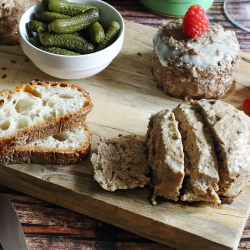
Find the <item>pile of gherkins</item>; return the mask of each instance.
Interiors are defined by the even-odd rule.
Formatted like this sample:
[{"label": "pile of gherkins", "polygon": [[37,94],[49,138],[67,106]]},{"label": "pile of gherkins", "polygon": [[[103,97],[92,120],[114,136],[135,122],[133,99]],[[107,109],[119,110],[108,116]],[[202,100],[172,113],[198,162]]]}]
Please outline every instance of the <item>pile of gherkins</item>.
[{"label": "pile of gherkins", "polygon": [[65,55],[70,55],[70,56],[87,54],[102,50],[112,44],[117,38],[120,28],[120,24],[116,21],[101,24],[98,22],[100,18],[99,11],[96,7],[86,4],[75,3],[64,0],[41,0],[47,7],[48,11],[38,10],[34,13],[33,18],[27,25],[28,29],[36,34],[33,37],[29,38],[29,42],[35,46],[45,51],[56,54]]}]

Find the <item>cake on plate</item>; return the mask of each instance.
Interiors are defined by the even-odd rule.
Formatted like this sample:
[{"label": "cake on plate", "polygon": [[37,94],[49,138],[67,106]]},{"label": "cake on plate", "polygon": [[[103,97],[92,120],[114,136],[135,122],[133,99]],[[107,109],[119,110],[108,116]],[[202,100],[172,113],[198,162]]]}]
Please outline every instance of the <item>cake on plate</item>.
[{"label": "cake on plate", "polygon": [[152,73],[162,91],[167,94],[177,97],[189,99],[199,99],[204,98],[209,99],[214,98],[218,98],[222,95],[231,87],[234,80],[234,76],[239,67],[240,59],[240,47],[234,31],[226,30],[219,24],[211,24],[208,28],[202,35],[191,38],[184,33],[183,29],[184,23],[183,18],[177,20],[173,20],[164,23],[158,30],[153,39],[154,49],[152,63]]}]

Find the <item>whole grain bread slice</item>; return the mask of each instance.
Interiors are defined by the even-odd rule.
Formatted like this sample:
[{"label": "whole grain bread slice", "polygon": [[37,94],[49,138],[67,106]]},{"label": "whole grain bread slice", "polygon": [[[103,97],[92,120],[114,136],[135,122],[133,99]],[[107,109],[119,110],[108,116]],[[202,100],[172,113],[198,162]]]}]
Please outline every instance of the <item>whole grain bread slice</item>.
[{"label": "whole grain bread slice", "polygon": [[0,92],[0,114],[1,118],[0,125],[0,153],[4,154],[6,152],[11,150],[16,146],[25,144],[52,135],[78,127],[85,121],[87,115],[91,110],[93,106],[88,92],[77,86],[65,83],[47,82],[34,81],[30,84],[26,84],[16,88],[14,91],[6,90]]},{"label": "whole grain bread slice", "polygon": [[216,152],[219,159],[219,173],[220,177],[219,186],[219,194],[228,197],[235,197],[242,189],[244,187],[250,176],[250,117],[245,114],[244,112],[237,109],[231,105],[222,101],[208,100],[201,100],[194,103],[201,109],[201,113],[212,134],[215,144]]},{"label": "whole grain bread slice", "polygon": [[219,178],[217,157],[216,157],[213,139],[209,129],[205,125],[203,118],[199,111],[198,107],[189,103],[179,105],[173,109],[176,119],[179,123],[179,129],[182,136],[185,158],[184,157],[185,171],[185,181],[183,185],[181,200],[186,201],[207,201],[217,203],[221,203],[217,193],[215,192],[219,190],[218,184]]},{"label": "whole grain bread slice", "polygon": [[71,130],[65,131],[52,136],[47,137],[30,143],[25,145],[17,146],[13,151],[9,151],[5,154],[0,154],[0,164],[7,164],[14,163],[12,164],[23,163],[50,164],[68,164],[75,163],[80,161],[86,156],[90,149],[91,145],[91,134],[89,128],[84,122],[82,125],[78,127]]}]

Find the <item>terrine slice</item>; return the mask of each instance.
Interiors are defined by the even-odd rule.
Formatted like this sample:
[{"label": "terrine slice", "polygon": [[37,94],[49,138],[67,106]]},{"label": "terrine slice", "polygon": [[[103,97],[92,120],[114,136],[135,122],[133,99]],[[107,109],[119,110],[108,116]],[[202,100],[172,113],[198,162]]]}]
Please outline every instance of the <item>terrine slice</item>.
[{"label": "terrine slice", "polygon": [[220,177],[219,186],[219,194],[220,194],[226,197],[234,197],[241,191],[250,175],[250,119],[244,112],[240,111],[231,105],[222,101],[208,100],[201,100],[195,103],[201,108],[201,113],[213,136],[215,142],[217,154],[219,158],[219,173]]},{"label": "terrine slice", "polygon": [[183,186],[181,199],[184,201],[194,202],[192,201],[205,201],[217,203],[221,203],[220,199],[215,191],[219,191],[218,184],[219,179],[218,168],[218,161],[215,152],[213,139],[209,129],[205,126],[204,121],[199,111],[198,107],[189,103],[181,104],[173,110],[177,121],[179,122],[179,128],[182,138],[185,156],[184,160],[185,164],[185,180]]},{"label": "terrine slice", "polygon": [[112,192],[118,189],[132,189],[138,187],[144,187],[151,180],[147,176],[149,173],[149,168],[147,164],[145,149],[146,151],[145,142],[137,139],[136,136],[128,135],[126,136],[119,136],[121,137],[107,139],[101,138],[97,149],[97,153],[92,153],[91,160],[93,165],[94,171],[94,179],[99,183],[102,188]]},{"label": "terrine slice", "polygon": [[148,163],[152,171],[152,182],[154,189],[154,193],[152,199],[152,204],[155,205],[157,204],[156,197],[159,196],[176,201],[178,200],[180,193],[184,176],[184,160],[183,147],[180,133],[178,129],[178,124],[173,113],[167,109],[159,112],[159,113],[152,115],[149,122],[148,127],[146,138],[147,151],[148,155]]}]

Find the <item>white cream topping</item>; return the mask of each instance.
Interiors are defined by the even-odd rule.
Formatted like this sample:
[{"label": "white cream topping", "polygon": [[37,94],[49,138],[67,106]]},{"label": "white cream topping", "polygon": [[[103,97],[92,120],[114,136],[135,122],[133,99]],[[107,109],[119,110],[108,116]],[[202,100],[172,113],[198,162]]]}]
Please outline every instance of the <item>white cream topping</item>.
[{"label": "white cream topping", "polygon": [[188,45],[189,50],[193,49],[200,52],[198,55],[189,54],[188,49],[186,53],[179,50],[169,45],[168,37],[164,36],[161,39],[159,36],[162,32],[162,28],[160,28],[154,37],[153,40],[156,52],[162,65],[166,67],[169,59],[175,56],[182,56],[182,62],[187,62],[191,63],[196,67],[205,68],[212,65],[217,65],[219,61],[226,59],[233,60],[232,56],[239,53],[240,49],[238,44],[234,41],[234,32],[229,30],[226,31],[222,29],[218,29],[218,31],[211,36],[209,44],[190,43]]}]

